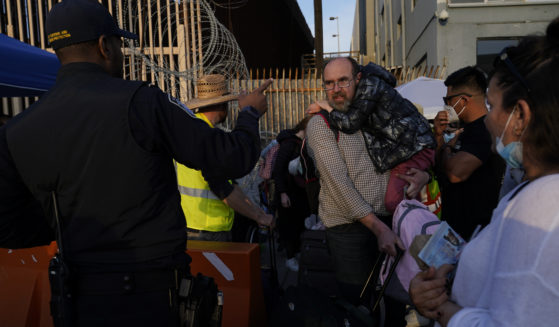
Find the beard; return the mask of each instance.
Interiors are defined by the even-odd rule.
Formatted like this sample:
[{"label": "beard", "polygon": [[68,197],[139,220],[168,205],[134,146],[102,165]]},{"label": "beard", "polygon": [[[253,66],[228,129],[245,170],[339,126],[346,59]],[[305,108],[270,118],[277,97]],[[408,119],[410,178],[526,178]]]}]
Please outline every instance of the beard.
[{"label": "beard", "polygon": [[[327,99],[328,104],[334,109],[343,112],[347,112],[351,103],[351,101],[347,99],[343,93],[339,92],[338,93],[332,94],[332,96],[328,98]],[[338,96],[342,96],[344,99],[343,103],[337,103],[333,101],[333,99]]]}]

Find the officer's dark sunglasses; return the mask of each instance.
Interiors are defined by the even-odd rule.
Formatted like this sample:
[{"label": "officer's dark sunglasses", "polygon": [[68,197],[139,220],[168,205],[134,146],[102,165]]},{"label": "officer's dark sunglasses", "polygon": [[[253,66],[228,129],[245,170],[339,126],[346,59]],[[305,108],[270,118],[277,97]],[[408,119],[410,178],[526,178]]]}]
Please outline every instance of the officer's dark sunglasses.
[{"label": "officer's dark sunglasses", "polygon": [[450,100],[455,97],[460,96],[465,96],[472,97],[473,95],[466,93],[458,93],[456,94],[455,94],[443,97],[442,98],[445,104],[450,105]]},{"label": "officer's dark sunglasses", "polygon": [[496,67],[499,63],[499,62],[503,62],[507,68],[515,77],[526,89],[529,93],[530,92],[530,88],[528,83],[525,79],[519,72],[514,65],[508,56],[507,51],[510,47],[505,47],[495,59],[492,66]]}]

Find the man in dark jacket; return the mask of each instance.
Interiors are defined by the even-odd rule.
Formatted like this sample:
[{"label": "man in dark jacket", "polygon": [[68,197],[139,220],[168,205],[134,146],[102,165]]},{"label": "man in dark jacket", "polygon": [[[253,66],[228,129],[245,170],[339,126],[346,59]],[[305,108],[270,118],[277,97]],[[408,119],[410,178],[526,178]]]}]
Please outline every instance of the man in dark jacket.
[{"label": "man in dark jacket", "polygon": [[[0,215],[0,247],[25,247],[47,243],[53,239],[52,228],[56,227],[53,205],[57,202],[66,260],[72,272],[74,320],[69,323],[73,326],[178,326],[177,300],[177,273],[188,272],[190,259],[186,253],[185,218],[181,209],[173,158],[189,167],[200,169],[208,181],[236,178],[244,175],[252,169],[259,155],[258,118],[267,110],[266,97],[262,94],[270,81],[250,94],[239,96],[239,105],[242,109],[235,129],[230,134],[210,127],[179,102],[157,88],[142,83],[122,79],[123,58],[121,37],[136,38],[134,34],[119,29],[107,10],[96,1],[66,0],[54,6],[47,18],[46,27],[49,41],[61,62],[56,83],[39,101],[0,129],[0,188],[1,194]],[[46,218],[36,208],[37,199]]]}]

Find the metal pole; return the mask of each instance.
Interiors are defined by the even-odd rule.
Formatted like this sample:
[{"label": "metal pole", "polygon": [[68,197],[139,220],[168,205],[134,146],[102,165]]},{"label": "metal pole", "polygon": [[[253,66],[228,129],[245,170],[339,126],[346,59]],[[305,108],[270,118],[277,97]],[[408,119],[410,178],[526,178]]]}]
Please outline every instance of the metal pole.
[{"label": "metal pole", "polygon": [[340,42],[339,25],[339,19],[340,18],[336,17],[337,28],[338,50],[338,56],[340,52]]},{"label": "metal pole", "polygon": [[314,0],[314,10],[315,32],[315,64],[316,70],[318,74],[318,78],[322,76],[323,56],[323,37],[322,14],[322,0]]},{"label": "metal pole", "polygon": [[332,35],[333,37],[337,37],[338,49],[338,56],[340,52],[340,42],[339,25],[339,17],[337,16],[335,17],[329,17],[329,20],[336,20],[337,26],[337,34]]}]

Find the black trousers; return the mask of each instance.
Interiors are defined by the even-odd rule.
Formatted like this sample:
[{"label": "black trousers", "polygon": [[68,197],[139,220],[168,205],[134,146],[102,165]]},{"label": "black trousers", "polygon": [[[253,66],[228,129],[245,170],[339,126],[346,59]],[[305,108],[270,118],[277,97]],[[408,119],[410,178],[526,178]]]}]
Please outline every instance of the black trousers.
[{"label": "black trousers", "polygon": [[375,235],[366,227],[357,221],[356,223],[340,225],[326,229],[326,236],[329,250],[334,262],[336,277],[343,296],[352,304],[357,305],[367,303],[369,299],[360,299],[360,293],[379,254],[377,242]]},{"label": "black trousers", "polygon": [[137,327],[150,326],[179,327],[178,287],[182,278],[190,274],[189,265],[191,259],[184,251],[170,256],[148,262],[136,264],[122,264],[78,266],[74,265],[72,270],[73,316],[74,325],[78,327],[92,327],[96,326],[113,327],[132,326]]},{"label": "black trousers", "polygon": [[286,250],[286,255],[288,259],[292,258],[300,251],[301,239],[300,241],[301,235],[305,228],[304,221],[310,214],[306,193],[304,188],[293,186],[292,190],[288,194],[290,198],[291,207],[287,208],[282,207],[281,202],[281,197],[278,193],[278,212],[277,229],[280,241]]},{"label": "black trousers", "polygon": [[122,326],[147,327],[159,326],[170,327],[179,327],[179,321],[178,313],[173,307],[173,303],[170,302],[170,290],[157,291],[135,294],[105,295],[77,295],[75,298],[75,308],[76,326],[81,327],[97,327],[101,326],[110,327],[124,327]]},{"label": "black trousers", "polygon": [[[333,257],[336,273],[336,278],[338,282],[342,296],[352,304],[357,306],[362,304],[369,307],[371,299],[371,292],[367,292],[361,300],[360,294],[368,276],[372,269],[377,258],[381,254],[378,250],[377,240],[375,236],[369,229],[359,222],[341,225],[326,229],[327,240],[330,253]],[[405,304],[393,300],[385,296],[386,310],[385,326],[398,327],[402,327],[406,325],[404,318],[405,312]],[[391,226],[391,217],[378,217],[389,226]]]}]

